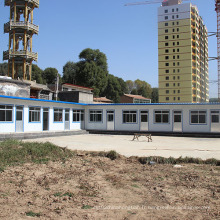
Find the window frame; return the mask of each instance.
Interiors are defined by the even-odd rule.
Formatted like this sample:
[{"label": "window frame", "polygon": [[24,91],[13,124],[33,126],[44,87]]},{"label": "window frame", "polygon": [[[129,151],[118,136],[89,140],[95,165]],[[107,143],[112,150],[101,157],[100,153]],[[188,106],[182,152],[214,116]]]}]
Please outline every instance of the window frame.
[{"label": "window frame", "polygon": [[[42,110],[41,106],[28,106],[28,123],[41,123],[41,108]],[[37,111],[35,110],[30,110],[30,108],[39,108],[39,112],[38,112],[39,114],[39,120],[34,120],[33,122],[32,117],[32,113],[36,113]],[[31,121],[30,119],[31,116]]]},{"label": "window frame", "polygon": [[[138,117],[137,110],[130,109],[128,110],[122,110],[122,124],[137,124],[138,122]],[[129,118],[128,119],[132,119],[131,121],[127,121],[125,122],[124,114],[128,115]],[[135,114],[135,118],[136,120],[134,121],[134,116]],[[131,118],[130,117],[129,115],[131,115]],[[129,113],[124,113],[127,112]]]},{"label": "window frame", "polygon": [[[168,109],[155,109],[154,112],[154,124],[170,124],[170,110]],[[162,121],[158,122],[157,121],[156,115],[158,115],[161,114],[160,117],[161,115],[161,120]],[[168,118],[167,122],[164,122],[164,115],[167,115],[168,116],[167,120]]]},{"label": "window frame", "polygon": [[[86,121],[85,120],[85,110],[83,109],[72,109],[72,123],[77,123]],[[74,116],[75,118],[76,116],[76,120],[74,120]],[[75,113],[75,116],[74,115]]]},{"label": "window frame", "polygon": [[[53,109],[53,123],[63,123],[64,121],[64,117],[65,113],[63,108],[61,108],[57,107],[59,108],[55,107]],[[57,114],[55,111],[55,109],[62,110],[62,121],[58,120],[59,121],[55,120],[55,112]],[[58,111],[58,115],[59,117],[59,113]]]},{"label": "window frame", "polygon": [[[0,109],[0,111],[5,111],[5,121],[0,121],[0,123],[13,123],[14,121],[14,105],[6,104],[0,104],[0,106],[5,106],[5,109]],[[11,121],[7,121],[6,118],[7,120],[7,116],[6,111],[12,111],[11,112]],[[10,107],[12,108],[7,110],[6,107]]]},{"label": "window frame", "polygon": [[[103,110],[101,109],[89,109],[89,123],[103,123]],[[98,116],[98,115],[101,115],[101,120],[97,120],[99,119]],[[91,113],[93,116],[92,120],[93,119],[92,121],[91,119]],[[95,113],[92,113],[93,112]],[[97,113],[98,112],[100,113]]]},{"label": "window frame", "polygon": [[[196,110],[190,110],[189,115],[190,125],[207,125],[207,110],[199,109],[201,110],[194,109]],[[198,119],[197,122],[192,122],[192,116],[195,115],[196,117],[196,112],[198,113],[197,115]],[[204,123],[200,123],[200,116],[201,116],[204,115],[205,117],[205,121]],[[205,113],[202,113],[203,112]]]}]

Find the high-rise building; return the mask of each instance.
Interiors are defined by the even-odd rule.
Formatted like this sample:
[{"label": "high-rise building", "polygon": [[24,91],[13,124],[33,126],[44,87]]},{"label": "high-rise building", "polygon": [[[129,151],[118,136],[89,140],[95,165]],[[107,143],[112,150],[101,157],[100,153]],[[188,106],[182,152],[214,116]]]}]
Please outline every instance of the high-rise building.
[{"label": "high-rise building", "polygon": [[182,4],[182,0],[165,0],[158,9],[158,49],[159,71],[159,102],[176,103],[188,102],[190,103],[209,102],[209,84],[208,61],[208,36],[207,29],[203,22],[202,18],[199,14],[197,7],[189,3]]},{"label": "high-rise building", "polygon": [[34,33],[38,35],[39,27],[33,23],[33,13],[34,9],[39,7],[39,0],[5,0],[5,6],[10,6],[10,21],[4,24],[4,33],[9,33],[9,41],[8,50],[3,52],[3,60],[8,60],[8,76],[10,76],[14,79],[19,77],[19,73],[24,73],[20,75],[23,79],[27,79],[31,80],[32,64],[33,61],[37,61],[38,57],[38,54],[32,51],[32,41]]}]

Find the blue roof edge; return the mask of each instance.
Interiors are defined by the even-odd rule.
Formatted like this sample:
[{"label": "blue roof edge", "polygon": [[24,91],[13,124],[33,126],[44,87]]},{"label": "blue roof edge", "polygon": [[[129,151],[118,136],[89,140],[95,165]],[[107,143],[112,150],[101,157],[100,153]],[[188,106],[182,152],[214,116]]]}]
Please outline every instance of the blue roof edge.
[{"label": "blue roof edge", "polygon": [[49,102],[54,103],[71,104],[77,105],[90,106],[109,106],[132,105],[132,106],[139,105],[141,106],[146,105],[220,105],[220,102],[202,103],[108,103],[92,104],[69,102],[60,101],[50,100],[38,99],[28,98],[12,96],[8,96],[0,95],[0,98],[16,99],[32,101]]},{"label": "blue roof edge", "polygon": [[40,99],[28,98],[20,97],[12,96],[8,96],[0,95],[0,98],[4,98],[15,99],[23,100],[34,101],[46,102],[57,103],[68,104],[83,105],[88,105],[84,103],[66,102],[62,101],[48,100]]}]

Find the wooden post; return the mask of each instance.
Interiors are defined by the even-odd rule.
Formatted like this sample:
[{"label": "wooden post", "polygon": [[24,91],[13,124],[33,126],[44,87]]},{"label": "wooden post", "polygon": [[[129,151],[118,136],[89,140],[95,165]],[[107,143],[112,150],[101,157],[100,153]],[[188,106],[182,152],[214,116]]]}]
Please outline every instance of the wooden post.
[{"label": "wooden post", "polygon": [[28,16],[27,9],[27,2],[26,1],[25,6],[24,19],[26,23],[28,21],[27,17],[28,19],[27,14]]},{"label": "wooden post", "polygon": [[12,60],[12,79],[14,79],[15,66],[14,65],[14,57]]},{"label": "wooden post", "polygon": [[14,22],[16,22],[17,13],[16,12],[16,2],[14,2]]},{"label": "wooden post", "polygon": [[18,79],[18,70],[19,72],[18,68],[19,66],[17,65],[19,64],[15,65],[15,71],[16,69],[15,74],[15,79]]},{"label": "wooden post", "polygon": [[27,51],[27,31],[24,31],[24,51]]},{"label": "wooden post", "polygon": [[33,24],[33,12],[34,8],[32,8],[31,13],[31,24]]},{"label": "wooden post", "polygon": [[32,76],[32,61],[30,61],[29,70],[29,79],[31,82]]},{"label": "wooden post", "polygon": [[26,59],[24,59],[23,64],[23,78],[25,81],[26,77]]},{"label": "wooden post", "polygon": [[10,75],[10,62],[8,60],[8,78]]},{"label": "wooden post", "polygon": [[15,52],[15,29],[13,32],[13,52]]},{"label": "wooden post", "polygon": [[32,52],[32,40],[33,34],[31,34],[30,39],[30,52]]}]

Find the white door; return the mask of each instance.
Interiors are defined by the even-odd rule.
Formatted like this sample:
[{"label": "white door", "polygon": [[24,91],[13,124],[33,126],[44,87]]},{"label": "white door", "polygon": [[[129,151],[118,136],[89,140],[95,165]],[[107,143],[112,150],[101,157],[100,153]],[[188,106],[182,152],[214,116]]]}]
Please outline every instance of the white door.
[{"label": "white door", "polygon": [[49,129],[49,108],[43,108],[43,131],[48,131]]},{"label": "white door", "polygon": [[115,124],[114,119],[114,111],[112,110],[107,110],[107,130],[114,130],[114,122]]},{"label": "white door", "polygon": [[211,113],[211,132],[220,132],[220,119],[219,121],[220,115],[220,111],[218,110],[212,110]]},{"label": "white door", "polygon": [[16,132],[23,132],[23,107],[21,106],[16,106]]},{"label": "white door", "polygon": [[174,111],[173,114],[173,132],[182,132],[182,111]]},{"label": "white door", "polygon": [[84,114],[85,116],[84,110],[80,110],[80,119],[81,127],[80,127],[83,131],[85,128],[85,120],[84,117],[85,119]]},{"label": "white door", "polygon": [[141,111],[140,112],[140,131],[148,131],[148,111],[143,110]]},{"label": "white door", "polygon": [[69,118],[70,120],[69,113],[70,115],[70,110],[69,109],[65,109],[65,130],[70,130],[70,121]]}]

